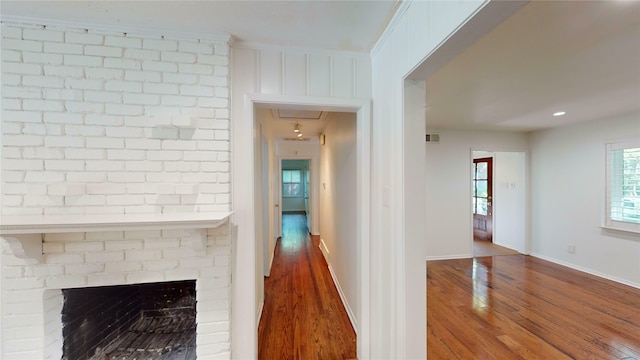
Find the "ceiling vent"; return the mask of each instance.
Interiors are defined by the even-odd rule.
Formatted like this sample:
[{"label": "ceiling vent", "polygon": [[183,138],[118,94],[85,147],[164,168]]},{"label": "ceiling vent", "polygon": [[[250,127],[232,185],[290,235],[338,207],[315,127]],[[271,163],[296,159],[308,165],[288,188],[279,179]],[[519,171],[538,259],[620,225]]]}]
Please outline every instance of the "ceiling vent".
[{"label": "ceiling vent", "polygon": [[440,134],[436,133],[427,133],[426,136],[426,142],[431,143],[439,143],[440,139]]}]

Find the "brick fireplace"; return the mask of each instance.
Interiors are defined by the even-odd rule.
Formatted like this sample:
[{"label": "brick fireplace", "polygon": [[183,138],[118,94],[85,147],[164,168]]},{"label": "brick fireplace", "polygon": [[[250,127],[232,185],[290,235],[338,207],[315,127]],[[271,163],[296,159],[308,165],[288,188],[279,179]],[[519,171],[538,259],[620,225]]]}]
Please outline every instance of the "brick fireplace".
[{"label": "brick fireplace", "polygon": [[[231,226],[226,220],[230,213],[219,214],[200,214],[197,221],[185,221],[186,215],[177,221],[156,220],[152,223],[126,220],[118,223],[100,224],[96,231],[84,231],[91,227],[85,224],[70,224],[50,229],[31,229],[34,225],[8,225],[4,221],[2,231],[2,303],[3,359],[63,359],[63,322],[64,294],[68,289],[97,288],[133,284],[158,284],[183,281],[193,282],[195,290],[196,354],[199,359],[230,359],[230,298],[232,249]],[[128,229],[120,231],[104,231],[106,226],[116,229]],[[19,231],[28,234],[6,234]],[[39,246],[43,255],[37,255]],[[76,216],[76,221],[84,218]]]},{"label": "brick fireplace", "polygon": [[131,31],[106,26],[2,17],[2,60],[1,183],[1,318],[0,359],[60,359],[63,351],[63,329],[61,319],[65,289],[70,289],[194,280],[196,289],[197,355],[199,359],[230,359],[230,293],[232,248],[231,225],[217,217],[228,218],[230,207],[230,174],[229,35],[193,34],[141,29]]},{"label": "brick fireplace", "polygon": [[191,280],[180,281],[98,287],[90,287],[62,290],[64,302],[62,313],[63,335],[63,359],[85,360],[136,359],[196,360],[196,299],[195,281]]}]

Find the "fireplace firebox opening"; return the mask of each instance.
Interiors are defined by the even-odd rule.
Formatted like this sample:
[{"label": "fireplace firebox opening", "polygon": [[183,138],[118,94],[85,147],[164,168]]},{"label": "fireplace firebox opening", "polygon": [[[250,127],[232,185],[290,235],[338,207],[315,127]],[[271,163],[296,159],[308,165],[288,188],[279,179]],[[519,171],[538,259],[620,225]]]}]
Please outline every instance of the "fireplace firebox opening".
[{"label": "fireplace firebox opening", "polygon": [[63,289],[64,303],[62,311],[63,337],[63,360],[101,360],[116,359],[123,360],[162,359],[190,360],[196,358],[196,280],[88,288]]}]

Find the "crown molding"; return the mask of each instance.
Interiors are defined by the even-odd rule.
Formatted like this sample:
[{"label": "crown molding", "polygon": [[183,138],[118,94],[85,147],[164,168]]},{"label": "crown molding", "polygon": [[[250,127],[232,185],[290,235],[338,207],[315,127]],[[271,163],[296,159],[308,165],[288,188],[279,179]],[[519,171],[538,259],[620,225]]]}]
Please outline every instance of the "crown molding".
[{"label": "crown molding", "polygon": [[0,15],[0,21],[3,23],[11,23],[40,26],[66,28],[67,29],[89,30],[99,32],[114,34],[131,34],[154,37],[161,37],[179,40],[202,40],[214,42],[223,42],[229,44],[233,43],[232,35],[220,33],[208,33],[181,31],[173,29],[152,27],[130,26],[119,24],[96,23],[72,21],[56,19],[18,16],[8,15]]},{"label": "crown molding", "polygon": [[361,51],[355,51],[323,48],[303,47],[287,45],[282,45],[244,41],[236,41],[232,43],[232,47],[237,49],[260,50],[278,51],[296,53],[314,54],[339,55],[354,57],[365,57],[369,58],[369,52],[365,50]]}]

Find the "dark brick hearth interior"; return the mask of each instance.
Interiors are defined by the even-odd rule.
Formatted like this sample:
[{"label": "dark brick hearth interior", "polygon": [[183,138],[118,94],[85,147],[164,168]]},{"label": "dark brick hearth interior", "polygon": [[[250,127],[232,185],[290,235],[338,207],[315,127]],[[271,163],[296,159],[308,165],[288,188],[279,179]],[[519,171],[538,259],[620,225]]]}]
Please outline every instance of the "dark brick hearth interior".
[{"label": "dark brick hearth interior", "polygon": [[62,315],[63,327],[63,359],[69,360],[136,359],[195,359],[196,322],[195,281],[179,281],[158,283],[90,288],[63,289],[64,303]]}]

